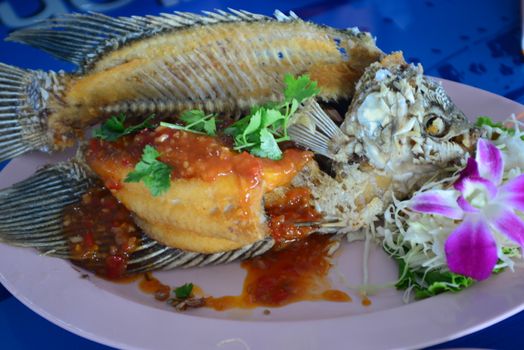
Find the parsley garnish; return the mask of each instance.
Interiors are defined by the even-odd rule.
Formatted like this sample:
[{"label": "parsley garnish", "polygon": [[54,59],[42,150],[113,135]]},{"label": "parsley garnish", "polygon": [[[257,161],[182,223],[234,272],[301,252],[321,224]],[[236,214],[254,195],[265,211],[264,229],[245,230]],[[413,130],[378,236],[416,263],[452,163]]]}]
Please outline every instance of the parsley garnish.
[{"label": "parsley garnish", "polygon": [[186,299],[190,297],[193,289],[193,284],[191,283],[187,283],[183,285],[174,289],[174,292],[176,296],[176,298],[181,299]]},{"label": "parsley garnish", "polygon": [[137,163],[134,170],[128,174],[124,181],[127,182],[138,182],[142,181],[149,190],[153,196],[157,196],[168,190],[170,186],[170,180],[172,168],[168,165],[156,159],[161,155],[155,148],[149,145],[146,145],[143,151],[141,160]]},{"label": "parsley garnish", "polygon": [[135,126],[125,127],[124,122],[126,117],[123,113],[118,116],[113,116],[103,123],[100,128],[94,130],[94,137],[109,141],[114,141],[123,136],[134,133],[138,131],[143,129],[153,127],[149,122],[155,116],[153,115],[149,116],[148,118],[141,123]]},{"label": "parsley garnish", "polygon": [[310,80],[309,76],[305,74],[295,79],[291,74],[286,74],[284,78],[284,82],[286,86],[284,90],[284,101],[280,103],[257,107],[253,108],[250,114],[236,122],[226,129],[224,133],[234,137],[234,150],[247,150],[255,156],[277,160],[282,158],[282,153],[277,143],[290,140],[287,131],[290,117],[295,113],[301,103],[310,98],[316,95],[320,92],[316,82]]},{"label": "parsley garnish", "polygon": [[214,114],[205,115],[204,111],[198,110],[190,110],[183,113],[180,118],[186,125],[184,126],[170,123],[162,122],[159,124],[162,126],[169,127],[169,128],[182,130],[200,134],[206,134],[212,136],[216,136],[216,119]]}]

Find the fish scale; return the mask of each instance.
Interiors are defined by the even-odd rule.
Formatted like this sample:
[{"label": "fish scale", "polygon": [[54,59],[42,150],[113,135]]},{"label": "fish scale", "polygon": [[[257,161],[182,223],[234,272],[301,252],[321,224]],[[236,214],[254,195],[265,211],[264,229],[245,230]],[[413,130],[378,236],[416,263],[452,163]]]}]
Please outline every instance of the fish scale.
[{"label": "fish scale", "polygon": [[0,69],[0,84],[9,88],[0,88],[0,106],[12,107],[5,119],[25,128],[23,132],[0,126],[0,145],[0,161],[34,149],[46,151],[60,150],[73,145],[82,137],[85,130],[113,114],[124,113],[130,117],[140,118],[155,113],[160,119],[173,118],[185,110],[200,109],[227,117],[240,115],[254,106],[282,99],[283,77],[287,72],[294,75],[309,74],[321,89],[318,99],[326,101],[349,100],[354,92],[354,86],[366,67],[384,56],[370,35],[356,30],[341,30],[302,21],[293,13],[286,15],[276,10],[274,18],[239,10],[219,11],[201,15],[186,13],[162,14],[158,16],[138,16],[114,18],[96,13],[65,15],[43,21],[32,27],[16,31],[9,36],[8,40],[29,44],[77,65],[78,69],[76,73],[50,72],[24,70],[1,64]]}]

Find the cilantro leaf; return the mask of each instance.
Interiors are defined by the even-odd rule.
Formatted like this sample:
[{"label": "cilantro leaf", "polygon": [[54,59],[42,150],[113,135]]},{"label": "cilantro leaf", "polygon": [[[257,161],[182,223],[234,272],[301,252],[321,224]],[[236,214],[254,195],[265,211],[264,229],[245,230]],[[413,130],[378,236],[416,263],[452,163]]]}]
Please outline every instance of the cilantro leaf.
[{"label": "cilantro leaf", "polygon": [[180,118],[183,121],[187,124],[194,124],[198,123],[207,116],[205,114],[203,111],[199,110],[189,110],[184,112],[183,112]]},{"label": "cilantro leaf", "polygon": [[176,296],[176,298],[181,299],[186,299],[190,297],[193,289],[193,284],[191,283],[187,283],[183,285],[174,289],[174,292]]},{"label": "cilantro leaf", "polygon": [[216,136],[216,116],[213,114],[205,115],[204,111],[198,110],[190,110],[185,112],[180,116],[180,120],[186,124],[184,126],[176,124],[161,122],[160,125],[174,129],[182,130],[200,134],[206,134],[212,136]]},{"label": "cilantro leaf", "polygon": [[212,136],[216,136],[216,122],[215,118],[211,118],[203,123],[203,131],[208,135]]},{"label": "cilantro leaf", "polygon": [[311,81],[309,75],[302,75],[295,79],[291,74],[286,74],[284,77],[284,82],[286,85],[284,92],[285,100],[286,102],[291,103],[295,99],[299,103],[301,103],[307,99],[316,95],[320,92],[320,90],[317,85],[317,82]]},{"label": "cilantro leaf", "polygon": [[123,114],[117,116],[113,116],[103,123],[99,128],[94,130],[94,137],[109,141],[115,141],[120,137],[134,133],[140,130],[152,127],[150,120],[155,116],[153,115],[149,116],[148,118],[141,123],[135,126],[125,127],[124,123],[127,117]]},{"label": "cilantro leaf", "polygon": [[272,127],[276,129],[283,126],[282,123],[278,123],[279,121],[283,121],[285,120],[285,116],[279,111],[274,109],[267,109],[262,115],[261,121],[261,125],[263,128]]},{"label": "cilantro leaf", "polygon": [[282,158],[282,152],[279,147],[272,133],[267,130],[269,129],[260,129],[260,144],[257,146],[251,149],[250,153],[256,156],[263,158],[268,158],[274,160],[278,160]]},{"label": "cilantro leaf", "polygon": [[170,180],[172,168],[168,165],[156,159],[161,155],[155,148],[147,144],[143,151],[142,158],[136,165],[134,170],[128,174],[124,181],[127,182],[138,182],[142,181],[149,190],[153,196],[157,196],[168,190],[170,186]]},{"label": "cilantro leaf", "polygon": [[241,139],[245,145],[250,144],[249,139],[251,134],[256,135],[257,131],[260,130],[262,118],[262,109],[260,109],[252,115],[247,117],[249,122],[245,128],[242,132],[241,137],[242,135]]},{"label": "cilantro leaf", "polygon": [[225,130],[226,134],[234,138],[234,150],[247,150],[255,156],[277,160],[282,158],[282,152],[278,146],[279,142],[286,141],[290,139],[287,133],[287,129],[290,117],[296,112],[302,102],[314,96],[320,92],[316,82],[310,80],[306,74],[295,79],[292,75],[286,74],[284,80],[286,87],[284,93],[285,100],[280,103],[270,103],[264,106],[253,107],[250,114],[234,123]]}]

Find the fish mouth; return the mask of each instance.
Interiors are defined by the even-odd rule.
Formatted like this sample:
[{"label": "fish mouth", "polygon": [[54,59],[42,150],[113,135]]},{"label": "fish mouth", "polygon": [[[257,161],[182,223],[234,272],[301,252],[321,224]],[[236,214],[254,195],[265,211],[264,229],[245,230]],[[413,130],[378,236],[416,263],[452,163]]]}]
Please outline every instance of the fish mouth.
[{"label": "fish mouth", "polygon": [[483,136],[483,131],[479,128],[474,126],[457,135],[451,137],[448,141],[459,146],[466,152],[470,154],[474,153],[478,139]]}]

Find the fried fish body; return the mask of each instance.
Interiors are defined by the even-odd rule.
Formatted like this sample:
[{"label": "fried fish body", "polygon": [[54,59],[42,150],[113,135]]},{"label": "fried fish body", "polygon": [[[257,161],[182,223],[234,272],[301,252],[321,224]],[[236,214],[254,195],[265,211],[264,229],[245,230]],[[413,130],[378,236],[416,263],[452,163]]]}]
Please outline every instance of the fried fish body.
[{"label": "fried fish body", "polygon": [[[28,179],[11,187],[0,191],[0,241],[19,246],[36,248],[47,255],[70,259],[89,269],[104,274],[109,270],[111,276],[163,269],[200,266],[223,263],[259,255],[269,250],[279,241],[270,227],[272,220],[265,208],[266,201],[275,207],[286,201],[291,181],[312,159],[312,152],[295,149],[286,150],[281,160],[275,161],[233,151],[218,139],[183,131],[160,127],[154,131],[147,130],[121,138],[115,142],[91,140],[74,159],[67,162],[46,167]],[[144,182],[126,182],[129,175],[134,171],[143,151],[148,146],[159,150],[161,163],[170,167],[169,189],[155,196]],[[299,232],[307,234],[313,230],[309,229]]]},{"label": "fried fish body", "polygon": [[[278,161],[258,158],[245,152],[238,153],[223,145],[217,138],[161,127],[153,131],[147,131],[112,142],[93,139],[86,151],[85,159],[92,170],[112,189],[113,195],[133,213],[138,224],[150,237],[168,246],[201,253],[213,253],[233,250],[260,240],[270,235],[264,209],[263,195],[278,187],[288,185],[294,177],[312,157],[312,153],[293,149],[286,150],[282,159]],[[146,145],[155,148],[161,155],[159,160],[171,167],[170,185],[168,190],[160,195],[154,196],[143,182],[126,182],[127,175],[133,171]]]},{"label": "fried fish body", "polygon": [[0,116],[3,122],[0,128],[0,160],[18,155],[32,149],[48,151],[62,149],[75,143],[88,126],[93,125],[112,114],[125,113],[129,116],[143,117],[155,113],[160,117],[169,117],[187,109],[202,109],[206,111],[235,115],[247,110],[253,105],[281,100],[284,74],[309,74],[322,90],[319,98],[326,101],[349,99],[353,95],[355,83],[369,64],[378,60],[383,56],[370,35],[354,29],[340,30],[303,21],[293,14],[287,16],[277,10],[275,18],[233,10],[200,15],[181,13],[156,16],[111,18],[100,14],[75,14],[51,19],[29,28],[12,33],[8,39],[37,47],[80,66],[79,72],[75,74],[23,70],[0,63]]}]

